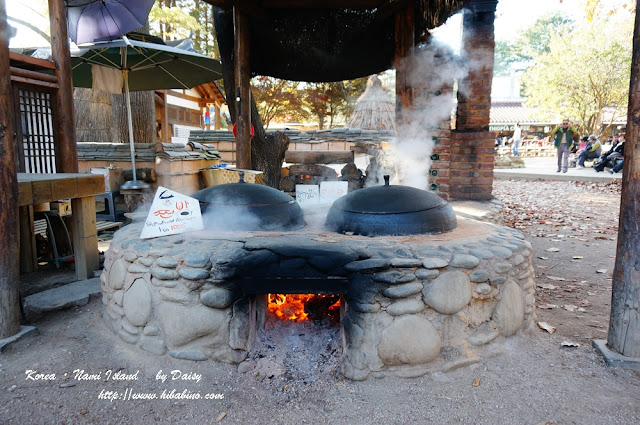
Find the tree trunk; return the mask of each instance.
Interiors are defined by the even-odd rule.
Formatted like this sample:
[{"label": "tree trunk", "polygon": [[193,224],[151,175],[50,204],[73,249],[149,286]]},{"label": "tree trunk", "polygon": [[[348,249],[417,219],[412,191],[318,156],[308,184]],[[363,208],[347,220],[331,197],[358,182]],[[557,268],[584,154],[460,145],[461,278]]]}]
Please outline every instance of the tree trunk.
[{"label": "tree trunk", "polygon": [[640,200],[637,196],[640,192],[640,10],[637,9],[634,32],[626,136],[626,143],[623,173],[617,252],[613,277],[611,310],[607,344],[610,349],[628,357],[640,357]]},{"label": "tree trunk", "polygon": [[[281,170],[284,157],[289,145],[289,138],[282,133],[278,133],[267,135],[258,112],[254,98],[251,95],[251,122],[254,127],[255,134],[251,141],[251,169],[263,171],[263,183],[268,186],[278,188],[281,177]],[[236,123],[237,117],[236,96],[232,91],[236,85],[235,80],[233,58],[234,29],[233,15],[231,11],[226,11],[214,6],[214,24],[221,57],[225,94],[232,122]]]},{"label": "tree trunk", "polygon": [[19,287],[19,264],[18,197],[16,143],[14,131],[12,93],[10,76],[9,41],[7,36],[10,32],[7,23],[5,0],[0,0],[0,207],[0,340],[20,332]]},{"label": "tree trunk", "polygon": [[104,91],[85,88],[74,88],[74,113],[76,125],[76,140],[79,142],[90,142],[109,143],[114,142],[113,135],[113,117],[111,97],[110,94]]},{"label": "tree trunk", "polygon": [[[130,92],[133,133],[135,143],[156,143],[155,118],[155,103],[152,91]],[[112,138],[115,142],[129,143],[129,138],[127,117],[126,100],[124,94],[111,94],[113,117],[113,133]]]}]

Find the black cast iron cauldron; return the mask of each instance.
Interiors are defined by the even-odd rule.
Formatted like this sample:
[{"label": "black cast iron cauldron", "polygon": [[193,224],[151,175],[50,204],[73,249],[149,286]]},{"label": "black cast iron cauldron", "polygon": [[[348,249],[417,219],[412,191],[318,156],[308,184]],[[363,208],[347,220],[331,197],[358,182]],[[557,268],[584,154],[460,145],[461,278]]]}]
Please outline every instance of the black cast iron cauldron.
[{"label": "black cast iron cauldron", "polygon": [[292,197],[280,191],[270,187],[258,184],[252,184],[244,182],[244,173],[240,172],[240,179],[238,183],[232,183],[213,186],[199,191],[192,195],[200,204],[205,229],[218,230],[245,231],[260,231],[292,230],[305,225],[300,207]]},{"label": "black cast iron cauldron", "polygon": [[330,208],[325,224],[329,229],[342,233],[351,232],[355,234],[368,236],[389,235],[433,234],[451,231],[457,227],[457,222],[455,214],[449,204],[435,194],[427,191],[411,187],[398,185],[389,186],[389,176],[385,176],[385,185],[366,188],[354,191],[336,200]]}]

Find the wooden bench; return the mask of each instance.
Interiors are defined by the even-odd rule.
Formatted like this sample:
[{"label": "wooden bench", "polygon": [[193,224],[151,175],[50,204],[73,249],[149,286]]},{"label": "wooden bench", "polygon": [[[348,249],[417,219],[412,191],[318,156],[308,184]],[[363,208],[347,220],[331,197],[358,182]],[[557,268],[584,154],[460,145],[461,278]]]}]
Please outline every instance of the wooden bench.
[{"label": "wooden bench", "polygon": [[104,179],[102,175],[68,173],[50,174],[26,173],[18,173],[18,201],[20,209],[20,226],[21,248],[20,256],[21,270],[25,272],[30,272],[37,268],[37,258],[35,244],[33,205],[57,201],[61,199],[71,199],[73,213],[72,220],[76,276],[78,280],[86,279],[93,270],[97,269],[99,264],[97,240],[95,202],[94,195],[104,193]]}]

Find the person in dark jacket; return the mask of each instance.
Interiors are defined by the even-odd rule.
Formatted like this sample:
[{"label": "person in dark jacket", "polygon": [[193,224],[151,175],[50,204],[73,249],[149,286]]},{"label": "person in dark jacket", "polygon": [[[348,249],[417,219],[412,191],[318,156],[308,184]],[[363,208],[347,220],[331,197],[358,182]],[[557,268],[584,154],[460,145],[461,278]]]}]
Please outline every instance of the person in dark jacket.
[{"label": "person in dark jacket", "polygon": [[615,166],[615,160],[623,157],[624,153],[624,148],[625,144],[623,140],[623,142],[618,144],[610,151],[602,156],[600,161],[594,165],[595,171],[599,172],[603,171],[605,167],[610,166]]},{"label": "person in dark jacket", "polygon": [[610,170],[609,170],[611,174],[614,174],[622,170],[624,161],[624,159],[622,159]]}]

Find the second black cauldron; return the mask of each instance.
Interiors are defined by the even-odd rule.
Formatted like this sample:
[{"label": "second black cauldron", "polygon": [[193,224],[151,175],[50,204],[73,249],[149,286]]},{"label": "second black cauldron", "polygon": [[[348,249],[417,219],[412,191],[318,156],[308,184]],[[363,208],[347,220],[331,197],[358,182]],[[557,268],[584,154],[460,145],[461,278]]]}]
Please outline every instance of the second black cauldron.
[{"label": "second black cauldron", "polygon": [[258,184],[252,184],[244,182],[244,173],[240,172],[240,178],[238,183],[231,183],[213,186],[199,191],[192,195],[200,204],[205,229],[223,231],[265,231],[294,230],[305,225],[301,209],[295,200],[290,196],[280,191],[270,187]]},{"label": "second black cauldron", "polygon": [[450,231],[457,227],[456,217],[450,205],[436,194],[412,187],[397,185],[389,185],[389,176],[385,175],[385,185],[365,188],[350,193],[336,200],[330,208],[325,225],[330,229],[337,232],[369,236],[427,234],[435,234]]}]

